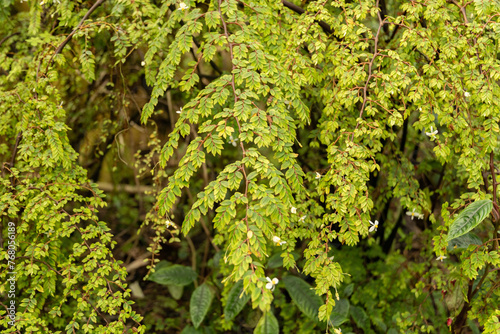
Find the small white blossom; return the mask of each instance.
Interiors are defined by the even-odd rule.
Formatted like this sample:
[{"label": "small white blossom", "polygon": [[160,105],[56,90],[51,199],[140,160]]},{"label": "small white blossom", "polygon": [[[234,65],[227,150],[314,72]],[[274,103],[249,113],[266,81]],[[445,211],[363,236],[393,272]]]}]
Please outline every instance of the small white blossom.
[{"label": "small white blossom", "polygon": [[334,256],[332,256],[328,258],[331,262],[332,261],[334,260]]},{"label": "small white blossom", "polygon": [[50,237],[54,232],[53,228],[52,230],[51,228],[50,230],[44,233],[44,235],[45,233],[47,237]]},{"label": "small white blossom", "polygon": [[339,327],[338,329],[334,329],[335,334],[342,334],[342,331]]},{"label": "small white blossom", "polygon": [[176,111],[177,114],[181,114],[182,112],[182,107],[180,107],[180,110]]},{"label": "small white blossom", "polygon": [[431,125],[430,132],[426,132],[425,134],[430,137],[431,142],[432,141],[436,139],[436,135],[438,134],[438,130],[437,129],[433,131],[433,127]]},{"label": "small white blossom", "polygon": [[306,215],[303,216],[299,218],[299,222],[304,222],[306,217]]},{"label": "small white blossom", "polygon": [[465,91],[464,94],[465,97],[467,98],[471,96],[469,92]]},{"label": "small white blossom", "polygon": [[316,172],[315,180],[316,179],[317,180],[321,179],[322,175],[320,173]]},{"label": "small white blossom", "polygon": [[375,220],[375,222],[369,221],[371,226],[369,229],[369,233],[370,232],[378,231],[377,230],[379,224],[378,220]]},{"label": "small white blossom", "polygon": [[286,244],[286,242],[281,240],[280,237],[276,236],[273,236],[272,241],[273,239],[273,243],[274,243],[278,246],[280,246],[284,244]]},{"label": "small white blossom", "polygon": [[189,8],[184,2],[181,2],[179,5],[178,11],[179,10],[183,11]]},{"label": "small white blossom", "polygon": [[419,219],[423,219],[424,217],[424,215],[420,213],[414,211],[416,210],[414,208],[412,212],[408,211],[407,210],[406,215],[411,216],[412,221],[415,216]]},{"label": "small white blossom", "polygon": [[273,291],[274,291],[275,287],[279,282],[279,281],[277,278],[273,278],[272,280],[268,277],[266,277],[266,279],[268,282],[266,285],[266,289]]},{"label": "small white blossom", "polygon": [[435,259],[438,260],[442,262],[443,260],[447,258],[446,256],[442,255],[439,256]]},{"label": "small white blossom", "polygon": [[141,64],[141,66],[145,66],[146,65],[145,61],[142,61]]},{"label": "small white blossom", "polygon": [[165,223],[167,227],[168,228],[173,227],[175,229],[177,228],[175,224],[171,221],[167,219]]},{"label": "small white blossom", "polygon": [[233,145],[235,148],[237,145],[238,138],[234,139],[230,134],[229,141],[229,143]]},{"label": "small white blossom", "polygon": [[292,206],[291,209],[291,213],[296,214],[297,212],[297,208]]}]

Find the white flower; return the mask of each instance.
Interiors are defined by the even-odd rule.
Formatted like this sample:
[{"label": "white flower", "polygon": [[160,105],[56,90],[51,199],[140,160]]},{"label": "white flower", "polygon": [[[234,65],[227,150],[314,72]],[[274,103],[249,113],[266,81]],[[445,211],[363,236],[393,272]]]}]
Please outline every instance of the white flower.
[{"label": "white flower", "polygon": [[378,231],[377,230],[379,224],[378,220],[375,220],[375,222],[369,221],[371,226],[369,229],[369,233],[370,232]]},{"label": "white flower", "polygon": [[442,262],[443,260],[447,258],[446,256],[442,255],[439,256],[435,259],[438,260]]},{"label": "white flower", "polygon": [[304,222],[306,217],[306,215],[303,216],[299,218],[299,222]]},{"label": "white flower", "polygon": [[342,334],[342,331],[339,327],[338,329],[334,329],[335,334]]},{"label": "white flower", "polygon": [[181,2],[179,5],[178,11],[179,10],[183,11],[189,8],[184,2]]},{"label": "white flower", "polygon": [[286,242],[285,241],[281,241],[280,237],[277,236],[273,236],[272,241],[273,239],[273,244],[274,242],[277,246],[281,246],[282,244],[286,244]]},{"label": "white flower", "polygon": [[146,65],[145,61],[142,61],[141,64],[141,66],[145,66]]},{"label": "white flower", "polygon": [[467,98],[471,96],[469,92],[465,91],[464,94],[465,97]]},{"label": "white flower", "polygon": [[334,260],[334,256],[332,256],[328,258],[331,262],[332,261]]},{"label": "white flower", "polygon": [[238,138],[234,139],[230,134],[229,140],[230,138],[229,143],[232,144],[235,148],[237,145],[237,143],[236,143],[238,140]]},{"label": "white flower", "polygon": [[436,138],[437,133],[438,135],[438,131],[437,129],[433,131],[433,127],[431,125],[430,132],[426,132],[425,134],[430,137],[431,141],[435,140]]},{"label": "white flower", "polygon": [[182,107],[180,107],[180,110],[176,111],[177,114],[181,114],[182,112]]},{"label": "white flower", "polygon": [[51,228],[50,230],[44,233],[44,235],[45,233],[47,237],[50,237],[54,232],[53,228],[52,230]]},{"label": "white flower", "polygon": [[292,206],[291,209],[291,213],[296,214],[297,212],[297,208],[296,208]]},{"label": "white flower", "polygon": [[279,282],[279,281],[277,278],[273,278],[272,280],[268,277],[266,277],[266,279],[268,282],[266,285],[266,289],[273,291],[274,291],[275,287]]},{"label": "white flower", "polygon": [[320,173],[316,172],[315,180],[316,179],[317,180],[321,179],[322,175]]},{"label": "white flower", "polygon": [[177,228],[175,224],[171,221],[167,219],[165,223],[167,227],[168,228],[173,227],[175,229]]},{"label": "white flower", "polygon": [[411,216],[412,221],[415,216],[419,219],[423,219],[424,217],[424,215],[420,213],[414,211],[416,210],[414,208],[412,212],[409,211],[405,213],[407,214],[405,215]]}]

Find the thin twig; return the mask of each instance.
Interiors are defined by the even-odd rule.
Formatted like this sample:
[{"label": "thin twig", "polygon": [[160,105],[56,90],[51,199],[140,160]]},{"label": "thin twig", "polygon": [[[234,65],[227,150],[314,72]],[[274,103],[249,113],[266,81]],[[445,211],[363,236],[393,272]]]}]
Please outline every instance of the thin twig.
[{"label": "thin twig", "polygon": [[72,38],[75,33],[80,29],[83,24],[89,17],[105,0],[98,0],[88,11],[84,16],[77,26],[66,38],[59,46],[54,53],[50,59],[47,65],[45,72],[47,72],[48,69],[51,65],[55,56],[61,52],[66,45]]}]

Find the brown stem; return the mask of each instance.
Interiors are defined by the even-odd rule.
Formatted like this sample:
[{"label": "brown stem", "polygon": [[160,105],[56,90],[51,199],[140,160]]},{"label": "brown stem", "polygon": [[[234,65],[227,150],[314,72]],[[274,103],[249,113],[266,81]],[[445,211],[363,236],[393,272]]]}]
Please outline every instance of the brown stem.
[{"label": "brown stem", "polygon": [[[288,1],[283,0],[282,2],[284,6],[290,9],[299,14],[301,14],[305,13],[305,10],[302,8]],[[325,22],[323,21],[319,21],[318,23],[322,28],[324,32],[328,34],[332,34],[334,32],[333,31],[329,25]]]},{"label": "brown stem", "polygon": [[45,72],[47,72],[48,69],[51,65],[55,56],[61,52],[66,45],[72,38],[75,33],[80,29],[83,24],[88,18],[105,0],[98,0],[88,11],[84,16],[77,26],[66,38],[59,46],[48,62]]}]

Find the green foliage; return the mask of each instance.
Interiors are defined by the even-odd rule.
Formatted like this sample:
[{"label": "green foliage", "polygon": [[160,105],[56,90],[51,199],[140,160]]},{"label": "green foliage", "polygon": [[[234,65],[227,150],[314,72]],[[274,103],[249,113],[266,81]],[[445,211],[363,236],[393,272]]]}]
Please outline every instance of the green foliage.
[{"label": "green foliage", "polygon": [[493,208],[493,203],[489,200],[480,200],[482,201],[477,201],[471,204],[459,214],[451,225],[448,234],[447,240],[449,241],[464,235],[473,229],[482,222],[485,218],[489,216]]},{"label": "green foliage", "polygon": [[460,332],[466,327],[489,334],[499,332],[500,205],[499,201],[500,61],[498,54],[500,21],[498,1],[391,0],[379,1],[150,0],[78,1],[64,0],[22,1],[5,0],[0,3],[0,124],[0,245],[0,257],[8,260],[9,222],[15,223],[16,263],[0,263],[0,294],[8,292],[7,273],[16,271],[17,322],[11,327],[5,310],[0,310],[0,325],[9,332],[77,333],[234,332],[243,328],[259,333],[316,333],[321,331],[409,333]]},{"label": "green foliage", "polygon": [[149,280],[164,285],[170,285],[183,286],[191,284],[197,278],[197,274],[192,268],[180,265],[162,265],[158,264],[159,266],[154,273],[149,276]]},{"label": "green foliage", "polygon": [[301,312],[302,312],[312,320],[317,320],[318,316],[318,310],[322,304],[322,300],[319,296],[315,294],[312,287],[300,278],[293,276],[287,276],[283,278],[283,282],[285,283],[285,287],[290,295],[290,296]]},{"label": "green foliage", "polygon": [[207,284],[202,284],[194,290],[191,296],[190,304],[190,308],[191,318],[195,328],[198,328],[201,323],[205,317],[212,302],[213,297],[213,293],[210,288]]},{"label": "green foliage", "polygon": [[263,314],[253,333],[256,334],[279,334],[279,327],[278,322],[276,318],[273,313],[269,311]]},{"label": "green foliage", "polygon": [[243,282],[241,281],[236,282],[228,293],[226,303],[224,309],[224,316],[227,321],[233,320],[243,309],[250,299],[250,296],[245,293],[243,289]]}]

